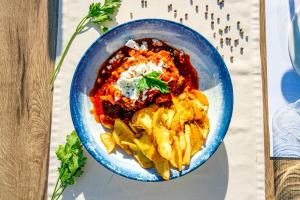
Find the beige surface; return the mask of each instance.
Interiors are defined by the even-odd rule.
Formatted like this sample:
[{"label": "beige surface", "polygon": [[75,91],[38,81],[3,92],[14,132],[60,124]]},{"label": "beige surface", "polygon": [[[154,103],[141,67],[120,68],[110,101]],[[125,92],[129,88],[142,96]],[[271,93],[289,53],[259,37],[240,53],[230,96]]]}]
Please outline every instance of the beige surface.
[{"label": "beige surface", "polygon": [[[80,178],[78,184],[65,192],[64,199],[72,199],[74,195],[79,199],[98,199],[101,195],[102,199],[135,199],[155,197],[159,199],[171,198],[176,199],[197,199],[201,196],[205,199],[264,199],[263,131],[262,114],[261,79],[259,57],[259,41],[258,2],[254,0],[245,2],[226,1],[224,8],[220,9],[214,1],[194,1],[192,6],[189,1],[174,1],[172,8],[177,10],[177,18],[174,20],[174,12],[168,13],[168,2],[163,2],[156,0],[148,0],[148,8],[141,8],[140,1],[134,1],[124,0],[115,21],[119,24],[130,20],[130,13],[134,14],[132,19],[145,18],[163,18],[178,21],[183,17],[183,23],[197,30],[219,48],[221,54],[225,56],[225,60],[230,71],[234,87],[234,109],[232,121],[224,143],[213,157],[202,167],[185,177],[165,183],[142,183],[129,180],[118,176],[99,165],[89,156],[84,176]],[[74,43],[66,59],[62,70],[55,84],[53,110],[49,174],[49,192],[51,192],[56,176],[57,163],[53,152],[57,145],[64,141],[65,134],[73,129],[69,111],[68,98],[71,80],[75,67],[86,48],[97,38],[98,34],[95,30],[91,30],[79,36]],[[85,13],[88,6],[87,2],[76,2],[69,0],[63,0],[61,8],[59,25],[58,46],[65,45],[76,24]],[[240,21],[245,35],[250,37],[248,41],[239,39],[239,45],[233,48],[233,53],[225,44],[225,38],[229,36],[233,40],[240,37],[236,27],[236,21]],[[232,26],[230,32],[224,36],[224,49],[220,48],[220,36],[218,32],[219,27],[223,29],[228,25]],[[211,13],[214,13],[215,29],[211,30]],[[204,19],[205,5],[208,5],[208,20]],[[240,55],[240,47],[244,47],[244,54]],[[195,5],[199,5],[199,13],[195,11]],[[217,24],[217,17],[220,17],[221,23]],[[212,38],[214,30],[216,34],[216,39]],[[188,13],[188,20],[185,20],[185,13]],[[229,12],[230,20],[225,19]],[[229,59],[233,55],[233,64]]]}]

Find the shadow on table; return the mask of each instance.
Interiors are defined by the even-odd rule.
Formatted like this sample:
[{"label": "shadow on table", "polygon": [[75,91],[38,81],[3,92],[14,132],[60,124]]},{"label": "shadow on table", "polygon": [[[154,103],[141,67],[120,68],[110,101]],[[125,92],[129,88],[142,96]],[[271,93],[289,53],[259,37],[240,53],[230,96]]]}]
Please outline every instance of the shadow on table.
[{"label": "shadow on table", "polygon": [[55,60],[57,54],[59,56],[62,50],[62,16],[61,18],[62,12],[62,0],[52,1],[53,0],[48,0],[48,21],[49,19],[48,26],[48,49],[49,57],[51,60]]},{"label": "shadow on table", "polygon": [[145,200],[162,199],[167,200],[186,199],[190,200],[197,199],[213,200],[224,199],[227,192],[229,171],[227,152],[224,144],[222,143],[216,153],[204,164],[199,168],[187,175],[168,182],[156,183],[148,183],[135,181],[124,178],[114,174],[98,164],[97,162],[90,157],[89,156],[84,176],[79,179],[76,185],[65,191],[63,196],[63,200],[73,200],[74,198],[90,200],[109,199],[141,199]]}]

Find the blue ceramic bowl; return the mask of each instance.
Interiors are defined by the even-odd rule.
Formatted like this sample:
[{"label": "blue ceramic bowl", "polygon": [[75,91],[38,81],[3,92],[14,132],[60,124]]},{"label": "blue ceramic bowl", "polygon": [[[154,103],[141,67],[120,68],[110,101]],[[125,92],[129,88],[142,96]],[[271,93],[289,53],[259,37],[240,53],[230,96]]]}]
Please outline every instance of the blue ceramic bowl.
[{"label": "blue ceramic bowl", "polygon": [[221,143],[227,131],[231,118],[233,106],[233,91],[230,76],[225,64],[218,52],[205,38],[195,31],[183,25],[170,21],[159,19],[143,19],[122,24],[112,29],[100,37],[93,43],[80,60],[73,77],[70,94],[70,104],[71,114],[74,126],[82,143],[92,157],[105,167],[117,174],[131,179],[150,182],[163,180],[156,172],[155,169],[142,169],[134,159],[119,151],[109,155],[106,151],[104,146],[100,140],[99,135],[107,131],[100,124],[96,122],[90,112],[92,105],[88,95],[94,84],[99,67],[112,53],[124,45],[129,39],[154,38],[164,41],[170,45],[183,50],[190,55],[191,61],[193,65],[196,69],[200,78],[200,87],[208,97],[210,104],[208,115],[209,115],[211,126],[210,132],[204,148],[199,152],[193,156],[189,167],[184,168],[182,172],[171,169],[171,179],[187,174],[203,164],[213,155]]}]

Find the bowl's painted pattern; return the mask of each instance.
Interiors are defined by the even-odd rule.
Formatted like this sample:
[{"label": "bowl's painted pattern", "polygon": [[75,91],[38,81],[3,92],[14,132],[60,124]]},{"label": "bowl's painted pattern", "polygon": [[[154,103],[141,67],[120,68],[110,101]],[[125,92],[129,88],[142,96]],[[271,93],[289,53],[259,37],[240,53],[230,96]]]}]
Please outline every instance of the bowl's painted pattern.
[{"label": "bowl's painted pattern", "polygon": [[183,49],[186,53],[190,55],[192,64],[196,69],[200,78],[200,87],[208,97],[210,103],[209,114],[211,125],[211,129],[205,147],[192,158],[190,166],[185,168],[180,172],[171,169],[171,179],[187,174],[203,164],[213,155],[222,141],[227,131],[231,118],[233,106],[233,91],[230,76],[225,64],[218,52],[205,38],[195,31],[183,25],[170,21],[159,19],[142,19],[122,24],[112,29],[97,39],[85,53],[81,59],[77,67],[73,77],[70,94],[70,106],[71,114],[74,126],[83,145],[94,159],[110,170],[120,175],[131,179],[150,182],[155,181],[162,181],[154,169],[143,169],[136,163],[134,159],[126,155],[120,150],[110,155],[105,150],[105,146],[100,142],[99,134],[107,131],[98,123],[96,123],[93,117],[90,113],[92,106],[88,94],[92,87],[96,78],[99,67],[111,54],[125,44],[128,39],[151,38],[160,39],[177,48]]}]

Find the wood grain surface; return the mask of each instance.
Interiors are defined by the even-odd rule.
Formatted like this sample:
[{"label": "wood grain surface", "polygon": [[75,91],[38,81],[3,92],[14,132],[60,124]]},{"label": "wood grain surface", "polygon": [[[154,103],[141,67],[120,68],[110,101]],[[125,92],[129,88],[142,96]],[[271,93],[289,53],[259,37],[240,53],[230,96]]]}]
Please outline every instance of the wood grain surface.
[{"label": "wood grain surface", "polygon": [[49,86],[49,78],[54,66],[53,56],[55,51],[56,25],[56,1],[38,0],[0,0],[0,7],[0,105],[0,196],[1,200],[14,200],[26,199],[30,200],[45,199],[47,183],[49,141],[51,117],[52,93]]},{"label": "wood grain surface", "polygon": [[277,159],[271,160],[270,157],[269,131],[268,124],[268,105],[267,82],[267,60],[266,45],[265,6],[265,0],[260,0],[260,45],[261,55],[262,71],[263,93],[264,115],[264,127],[265,149],[265,177],[266,199],[271,200],[275,199],[278,200],[296,200],[300,199],[300,160],[292,159]]},{"label": "wood grain surface", "polygon": [[264,123],[264,139],[265,149],[264,147],[265,155],[265,191],[266,199],[270,200],[274,200],[275,198],[274,181],[274,171],[273,162],[270,158],[270,151],[268,121],[268,108],[267,87],[267,79],[266,52],[266,44],[265,23],[265,0],[260,0],[260,50],[262,67],[263,99],[263,109],[264,117],[263,115]]}]

